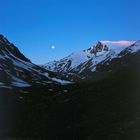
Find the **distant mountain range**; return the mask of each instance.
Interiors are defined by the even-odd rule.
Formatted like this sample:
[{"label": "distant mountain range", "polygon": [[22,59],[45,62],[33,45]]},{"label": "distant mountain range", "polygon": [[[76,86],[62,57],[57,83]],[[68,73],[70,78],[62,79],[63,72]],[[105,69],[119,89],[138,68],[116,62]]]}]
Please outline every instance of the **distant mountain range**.
[{"label": "distant mountain range", "polygon": [[[77,82],[91,79],[92,81],[103,78],[103,77],[107,75],[126,65],[124,61],[123,63],[123,59],[130,55],[133,56],[138,53],[140,53],[140,41],[130,41],[132,42],[126,41],[99,41],[93,46],[85,50],[73,53],[67,57],[64,58],[58,61],[56,61],[50,62],[44,65],[44,68],[53,72],[55,72],[60,74],[64,76],[71,81]],[[121,64],[120,65],[118,64],[118,60]],[[113,64],[113,68],[112,66]]]},{"label": "distant mountain range", "polygon": [[82,51],[76,52],[58,61],[49,62],[42,67],[34,64],[19,51],[18,48],[8,41],[4,36],[0,35],[0,76],[1,74],[0,83],[0,87],[26,87],[34,85],[45,85],[54,83],[57,84],[67,84],[84,81],[96,81],[102,79],[107,76],[121,68],[127,65],[127,61],[123,62],[123,59],[129,56],[133,57],[138,53],[140,53],[140,41],[135,41],[137,42],[131,41],[132,42],[126,41],[120,41],[116,42],[110,41],[100,41],[91,47]]}]

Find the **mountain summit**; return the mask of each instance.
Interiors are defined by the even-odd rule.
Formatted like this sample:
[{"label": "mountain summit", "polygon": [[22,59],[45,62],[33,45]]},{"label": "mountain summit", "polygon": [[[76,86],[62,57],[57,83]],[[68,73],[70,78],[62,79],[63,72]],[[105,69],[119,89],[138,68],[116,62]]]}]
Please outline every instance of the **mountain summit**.
[{"label": "mountain summit", "polygon": [[88,49],[87,48],[87,52],[89,52],[89,54],[93,54],[94,56],[98,56],[99,53],[106,51],[107,51],[110,49],[106,46],[108,45],[105,45],[99,41],[100,42],[96,42],[98,43],[92,47]]},{"label": "mountain summit", "polygon": [[[109,66],[111,62],[116,59],[119,59],[124,56],[122,55],[127,53],[129,53],[128,52],[132,54],[139,51],[140,49],[139,41],[136,42],[132,41],[98,41],[96,44],[89,48],[82,51],[77,52],[73,53],[67,57],[64,58],[58,61],[49,62],[43,66],[48,70],[59,73],[66,76],[67,78],[71,77],[72,82],[75,78],[81,80],[85,79],[88,77],[90,72],[90,77],[92,73],[97,73],[99,66],[105,63]],[[74,78],[74,79],[72,78],[73,76]]]}]

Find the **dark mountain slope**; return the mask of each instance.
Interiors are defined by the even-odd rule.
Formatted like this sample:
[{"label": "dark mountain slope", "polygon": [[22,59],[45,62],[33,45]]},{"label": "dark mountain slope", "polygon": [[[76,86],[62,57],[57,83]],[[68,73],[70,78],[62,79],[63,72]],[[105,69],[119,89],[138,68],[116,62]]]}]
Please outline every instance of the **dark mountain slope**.
[{"label": "dark mountain slope", "polygon": [[7,40],[4,36],[0,35],[0,88],[26,87],[28,87],[34,85],[47,85],[45,86],[52,84],[61,84],[70,83],[58,77],[60,76],[54,73],[44,69],[44,68],[41,67],[34,64],[22,54],[20,52],[14,45]]},{"label": "dark mountain slope", "polygon": [[[53,140],[57,139],[64,140],[112,140],[140,140],[140,110],[139,106],[140,92],[140,85],[139,87],[140,79],[140,52],[136,49],[140,46],[136,43],[120,53],[118,58],[111,61],[105,61],[97,66],[97,74],[94,76],[98,79],[94,80],[89,76],[88,80],[73,84],[74,85],[64,85],[56,84],[53,80],[55,74],[45,70],[33,64],[23,56],[13,56],[13,53],[5,50],[0,53],[0,74],[4,73],[4,77],[1,81],[1,85],[6,82],[6,83],[13,84],[13,76],[22,80],[27,83],[33,85],[24,87],[18,86],[15,88],[0,88],[0,139],[38,139]],[[51,82],[46,84],[35,84],[38,83]],[[31,77],[28,79],[27,73],[29,73]],[[100,75],[105,73],[104,79]],[[44,72],[47,77],[44,81]],[[49,79],[48,74],[52,76]],[[24,63],[24,67],[20,65]],[[20,82],[17,79],[16,82]]]},{"label": "dark mountain slope", "polygon": [[125,58],[131,62],[131,63],[113,73],[104,79],[94,83],[90,82],[78,83],[74,85],[61,87],[56,87],[57,90],[51,94],[46,94],[48,90],[44,87],[41,91],[40,88],[31,89],[32,93],[23,96],[26,96],[18,102],[26,104],[23,109],[21,115],[19,115],[16,123],[17,129],[15,128],[13,133],[13,137],[18,138],[43,139],[63,139],[68,140],[75,139],[94,140],[92,139],[107,140],[136,140],[140,139],[140,109],[139,107],[140,89],[139,85],[140,81],[140,75],[139,73],[140,69],[139,60],[140,56],[138,53],[133,57]]}]

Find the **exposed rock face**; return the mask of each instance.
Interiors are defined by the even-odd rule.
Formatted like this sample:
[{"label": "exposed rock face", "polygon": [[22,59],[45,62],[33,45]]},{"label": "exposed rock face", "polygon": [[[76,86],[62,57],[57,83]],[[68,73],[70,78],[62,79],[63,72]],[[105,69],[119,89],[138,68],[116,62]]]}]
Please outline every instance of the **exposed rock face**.
[{"label": "exposed rock face", "polygon": [[45,69],[41,67],[34,64],[19,51],[18,48],[8,41],[4,36],[0,35],[0,87],[26,87],[34,85],[47,85],[53,83],[68,83],[67,81],[63,80],[60,79],[56,74]]},{"label": "exposed rock face", "polygon": [[[69,80],[76,81],[81,81],[86,80],[90,78],[92,78],[92,80],[97,79],[99,79],[96,77],[105,77],[103,76],[113,71],[114,71],[118,68],[118,64],[116,63],[113,64],[117,66],[115,68],[114,66],[109,69],[109,65],[111,65],[112,61],[113,61],[117,59],[119,60],[126,55],[131,54],[138,53],[140,49],[140,45],[139,41],[130,43],[127,40],[127,43],[121,42],[123,41],[115,42],[109,41],[103,42],[105,41],[100,41],[88,49],[84,50],[80,52],[73,53],[67,57],[64,58],[59,61],[50,62],[44,65],[45,68],[51,71],[59,73],[63,75],[69,79]],[[108,66],[106,73],[102,72],[106,69],[101,66],[105,64],[107,68],[107,66]]]},{"label": "exposed rock face", "polygon": [[96,45],[88,49],[89,53],[94,54],[96,56],[98,52],[107,51],[108,51],[108,47],[105,45],[104,45],[100,42],[99,41]]}]

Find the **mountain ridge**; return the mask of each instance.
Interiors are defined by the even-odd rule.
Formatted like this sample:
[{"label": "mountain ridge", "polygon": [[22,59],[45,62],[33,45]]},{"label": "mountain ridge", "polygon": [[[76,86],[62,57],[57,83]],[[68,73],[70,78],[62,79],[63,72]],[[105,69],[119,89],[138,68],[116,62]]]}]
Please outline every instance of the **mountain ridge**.
[{"label": "mountain ridge", "polygon": [[[50,62],[44,65],[43,67],[51,71],[59,73],[66,76],[67,78],[72,76],[73,77],[77,77],[77,79],[80,78],[79,80],[87,79],[84,77],[82,73],[93,73],[97,71],[96,68],[96,67],[102,63],[108,62],[108,66],[111,60],[119,58],[118,59],[122,57],[123,51],[125,52],[131,48],[132,48],[132,51],[129,53],[133,53],[138,51],[139,49],[139,41],[133,42],[135,41],[98,41],[96,44],[89,48],[79,52],[73,53],[67,57],[59,60],[61,61],[56,61]],[[71,78],[68,80],[74,80],[73,78],[71,79]],[[135,47],[135,51],[134,49]]]},{"label": "mountain ridge", "polygon": [[45,69],[35,64],[34,64],[20,52],[18,48],[11,43],[2,35],[0,35],[0,76],[1,74],[0,83],[0,87],[8,88],[17,87],[26,87],[34,85],[47,85],[52,83],[57,84],[67,84],[71,82],[64,80],[66,79],[61,78],[57,75],[56,74]]}]

